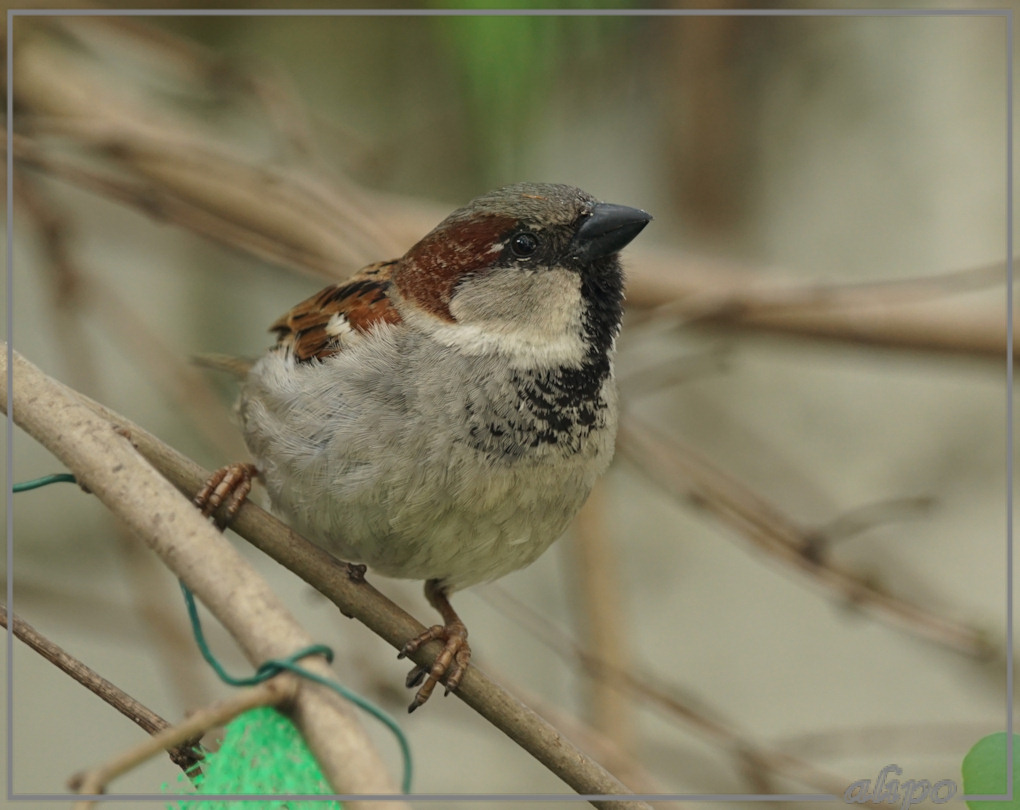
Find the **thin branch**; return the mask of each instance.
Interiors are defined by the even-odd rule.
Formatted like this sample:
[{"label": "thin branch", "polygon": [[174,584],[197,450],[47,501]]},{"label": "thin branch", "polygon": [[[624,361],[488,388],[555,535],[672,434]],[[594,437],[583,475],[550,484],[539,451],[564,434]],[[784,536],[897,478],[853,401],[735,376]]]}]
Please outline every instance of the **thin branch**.
[{"label": "thin branch", "polygon": [[[39,179],[21,171],[15,175],[16,202],[23,203],[30,220],[37,228],[39,249],[45,254],[52,281],[52,327],[64,352],[65,366],[74,386],[100,394],[102,384],[95,365],[96,347],[81,328],[89,304],[102,310],[97,322],[112,332],[113,342],[129,353],[142,354],[144,368],[191,419],[211,445],[222,452],[237,448],[236,432],[230,429],[221,404],[212,394],[207,378],[185,364],[156,338],[146,322],[136,316],[113,288],[102,284],[81,265],[72,249],[74,238],[73,216],[50,195]],[[154,649],[162,657],[167,679],[187,706],[207,703],[201,679],[194,676],[200,659],[190,634],[184,633],[165,608],[171,583],[162,575],[159,563],[133,536],[118,525],[116,532],[118,548],[126,570],[135,610],[156,634]]]},{"label": "thin branch", "polygon": [[[806,338],[888,349],[921,351],[1004,360],[1008,337],[1005,328],[1005,299],[964,302],[960,293],[1000,290],[1006,296],[1004,263],[917,278],[868,284],[821,284],[780,278],[778,273],[751,267],[740,268],[723,261],[710,261],[640,244],[628,250],[628,305],[679,317],[686,324],[746,333]],[[1014,335],[1014,348],[1020,349],[1020,335]]]},{"label": "thin branch", "polygon": [[[611,770],[640,794],[669,794],[669,788],[659,782],[633,753],[622,747],[616,737],[591,726],[567,711],[563,707],[524,690],[515,684],[507,687],[522,700],[532,706],[578,743],[581,748],[590,752],[602,762],[611,763]],[[664,807],[675,803],[650,801],[652,808]]]},{"label": "thin branch", "polygon": [[[155,735],[170,727],[170,723],[41,634],[15,614],[10,620],[14,636],[115,709],[150,735]],[[199,737],[190,737],[169,745],[165,749],[173,762],[187,772],[202,758],[196,756],[193,749]],[[0,626],[8,628],[8,615],[6,605],[0,604]]]},{"label": "thin branch", "polygon": [[680,316],[689,322],[748,316],[767,311],[835,310],[895,304],[910,304],[999,287],[1004,288],[1006,278],[1004,265],[999,262],[987,265],[934,275],[860,282],[798,282],[790,279],[774,281],[760,271],[754,271],[763,281],[755,288],[725,286],[718,290],[692,294],[654,308],[651,314],[657,317]]},{"label": "thin branch", "polygon": [[699,736],[735,756],[743,769],[757,775],[759,781],[767,782],[779,776],[793,779],[804,785],[823,792],[839,794],[849,782],[844,778],[821,770],[799,758],[772,747],[755,742],[716,712],[706,708],[703,701],[687,695],[678,695],[676,687],[662,684],[632,661],[622,664],[613,656],[587,650],[551,622],[498,585],[492,584],[485,589],[484,597],[493,604],[501,603],[547,648],[562,659],[580,666],[588,676],[631,698],[657,707],[668,718],[678,721]]},{"label": "thin branch", "polygon": [[831,728],[789,733],[771,740],[774,747],[795,756],[812,754],[829,758],[845,757],[852,760],[862,752],[895,751],[908,751],[915,757],[944,754],[955,758],[990,731],[990,723],[977,721],[951,721],[920,720],[911,722],[858,725],[843,725]]},{"label": "thin branch", "polygon": [[[576,595],[577,610],[586,649],[592,654],[620,661],[629,661],[632,657],[620,590],[619,563],[606,526],[606,483],[599,481],[575,521],[572,540],[567,549],[572,561],[571,566]],[[618,690],[612,689],[603,679],[596,679],[588,699],[591,725],[601,733],[612,738],[620,750],[631,751],[636,743],[632,708]]]},{"label": "thin branch", "polygon": [[304,158],[317,158],[310,118],[320,124],[313,111],[306,110],[276,66],[268,60],[238,62],[236,57],[226,57],[210,48],[166,30],[147,25],[133,17],[103,16],[70,18],[54,17],[39,19],[40,24],[58,29],[63,36],[69,37],[99,53],[126,51],[144,59],[161,74],[175,76],[186,89],[207,88],[219,98],[229,95],[244,99],[253,98],[263,109],[267,121],[277,134],[281,149]]},{"label": "thin branch", "polygon": [[179,116],[168,115],[165,109],[139,109],[139,101],[116,93],[101,77],[80,69],[80,64],[55,47],[38,46],[18,50],[15,73],[15,91],[23,114],[18,123],[32,133],[58,133],[135,176],[160,186],[167,192],[241,228],[270,236],[283,244],[357,266],[379,259],[379,250],[393,240],[390,232],[339,192],[298,171],[288,171],[237,159],[234,147],[218,145],[202,131],[180,125]]},{"label": "thin branch", "polygon": [[[159,215],[204,236],[300,271],[336,279],[367,262],[397,255],[438,222],[434,207],[372,195],[347,182],[342,194],[329,185],[316,182],[296,171],[267,170],[238,158],[230,149],[213,147],[210,139],[180,121],[130,103],[87,75],[52,45],[37,44],[20,50],[14,74],[19,105],[51,132],[59,131],[111,167],[138,179],[125,181],[82,166],[82,160],[56,160],[48,146],[15,142],[17,158],[153,215]],[[714,261],[640,244],[627,252],[629,306],[671,313],[706,326],[880,347],[1004,359],[1006,342],[1004,308],[998,300],[962,307],[959,293],[977,289],[1004,289],[1004,268],[995,266],[903,281],[865,285],[823,285],[777,279],[777,272]],[[158,119],[158,126],[141,122]]]},{"label": "thin branch", "polygon": [[73,234],[68,215],[46,194],[40,177],[23,172],[15,172],[13,178],[15,210],[25,212],[30,223],[34,228],[38,249],[45,255],[50,295],[48,301],[51,311],[50,323],[56,339],[63,348],[62,357],[66,371],[74,385],[91,391],[96,379],[96,348],[83,328],[80,304],[80,284],[81,274],[72,250]]},{"label": "thin branch", "polygon": [[180,357],[122,297],[116,287],[91,274],[82,274],[83,299],[98,315],[97,321],[124,353],[146,372],[151,380],[189,421],[205,442],[225,457],[232,457],[244,452],[243,443],[220,398],[213,389],[208,376]]},{"label": "thin branch", "polygon": [[[724,288],[718,278],[706,277],[703,266],[689,256],[636,246],[628,252],[628,305],[633,308],[646,307],[683,317],[684,324],[893,349],[923,351],[991,359],[1004,358],[1007,339],[1000,301],[962,307],[959,292],[994,288],[995,266],[897,282],[895,287],[875,284],[866,289],[849,285],[820,286],[814,283],[769,282],[762,271],[738,271],[726,264],[716,270],[728,282]],[[324,250],[322,241],[332,239],[325,223],[304,220],[282,240],[278,233],[282,223],[292,220],[294,203],[284,199],[289,191],[301,197],[300,183],[283,171],[273,179],[273,197],[265,196],[265,177],[236,171],[228,174],[219,163],[187,172],[174,168],[175,182],[153,169],[148,180],[124,180],[55,155],[16,135],[13,146],[18,161],[116,200],[154,218],[169,221],[219,243],[299,272],[335,280],[363,263],[367,255]],[[375,258],[396,256],[437,222],[433,207],[410,202],[381,204],[393,234],[407,234],[405,239],[391,237]],[[257,200],[260,207],[259,223],[236,215],[220,192],[229,187],[231,200]],[[277,216],[275,228],[267,231],[258,226],[264,216]],[[315,236],[303,237],[298,231],[314,232]],[[1020,337],[1014,345],[1020,358]],[[206,194],[215,205],[203,204]]]},{"label": "thin branch", "polygon": [[[295,698],[299,681],[295,679],[277,677],[253,687],[242,690],[223,701],[197,711],[179,725],[167,728],[97,768],[75,775],[69,781],[69,787],[77,793],[94,796],[101,795],[112,780],[136,768],[159,753],[163,749],[182,745],[185,741],[198,739],[208,731],[229,722],[246,711],[265,706],[279,706]],[[96,799],[77,801],[73,810],[88,810],[95,805]]]},{"label": "thin branch", "polygon": [[935,504],[935,498],[928,496],[917,496],[885,499],[872,503],[865,504],[841,514],[828,523],[814,530],[812,538],[822,546],[828,546],[863,533],[879,525],[898,520],[904,520],[916,518],[930,511]]},{"label": "thin branch", "polygon": [[13,141],[14,153],[19,164],[40,169],[50,175],[125,205],[159,222],[170,222],[225,246],[241,250],[262,260],[323,279],[337,278],[337,268],[345,266],[342,261],[309,249],[289,246],[256,230],[232,222],[171,194],[159,185],[145,181],[125,180],[106,172],[78,165],[73,159],[53,154],[23,136],[15,135]]},{"label": "thin branch", "polygon": [[970,656],[985,659],[1000,655],[1002,651],[978,630],[964,623],[940,615],[933,609],[914,604],[883,589],[867,578],[812,554],[814,533],[801,527],[774,506],[679,441],[663,434],[625,412],[620,424],[617,447],[620,452],[635,462],[635,466],[668,492],[693,503],[712,514],[778,561],[808,575],[813,583],[838,594],[849,603],[870,610],[876,616],[915,634]]},{"label": "thin branch", "polygon": [[[657,393],[674,386],[690,383],[695,380],[724,373],[728,368],[732,347],[723,345],[716,345],[701,351],[688,353],[680,357],[635,368],[628,362],[621,362],[618,377],[619,388],[630,398]],[[627,358],[636,357],[641,351],[634,348],[635,336],[633,329],[627,329]]]},{"label": "thin branch", "polygon": [[[356,618],[397,649],[425,628],[365,581],[351,577],[349,567],[304,539],[249,500],[245,503],[230,527],[324,594],[346,615]],[[630,791],[602,767],[568,741],[546,721],[490,680],[479,668],[471,666],[455,694],[520,745],[577,792],[587,794],[626,794]],[[192,495],[203,485],[210,473],[155,438],[138,426],[42,374],[15,353],[15,420],[21,425],[27,420],[26,409],[38,409],[44,402],[54,424],[61,424],[59,407],[72,408],[66,418],[87,421],[92,432],[111,433],[113,424],[129,436],[134,447],[181,492]],[[260,611],[257,607],[238,605],[231,576],[216,564],[223,538],[188,504],[189,515],[174,513],[174,537],[201,533],[201,591],[182,573],[182,577],[242,643],[255,643],[255,639],[242,639],[248,628],[234,629],[233,623]],[[171,507],[155,509],[148,502],[152,481],[123,480],[115,495],[106,489],[102,495],[94,488],[92,475],[80,479],[109,504],[107,499],[145,500],[148,517],[161,523]],[[85,464],[67,456],[35,424],[40,419],[34,416],[25,428],[45,435],[45,443],[75,472]],[[624,799],[593,804],[615,810],[646,810],[646,803]],[[435,641],[411,656],[416,663],[430,663],[442,646]],[[295,629],[286,652],[303,645],[304,632]],[[297,716],[299,728],[305,732],[313,707]],[[241,618],[220,616],[213,604],[223,611],[241,613]],[[260,628],[259,649],[267,645],[265,628]],[[226,544],[237,565],[248,569],[239,556]],[[277,656],[272,650],[254,657],[261,660]],[[219,590],[223,594],[205,595],[205,588]],[[167,560],[177,572],[178,559]],[[327,764],[312,745],[321,764]],[[89,417],[76,415],[84,408]],[[276,604],[271,593],[264,597]],[[227,594],[227,606],[219,604]],[[317,659],[308,659],[310,669]],[[206,528],[215,540],[207,539]],[[350,792],[391,792],[358,790]],[[190,517],[199,519],[196,527]]]},{"label": "thin branch", "polygon": [[[54,453],[88,490],[94,494],[158,554],[175,574],[184,581],[241,645],[247,658],[255,666],[312,644],[314,640],[299,626],[262,578],[215,528],[169,483],[146,462],[110,421],[82,404],[78,397],[14,352],[13,420]],[[326,687],[302,680],[290,708],[292,716],[333,788],[344,794],[396,794],[395,787],[350,705]],[[324,678],[332,677],[332,671],[323,659],[309,658],[304,666]],[[6,400],[7,347],[3,344],[4,356],[0,366],[0,399]],[[392,801],[388,807],[403,808],[403,802]]]}]

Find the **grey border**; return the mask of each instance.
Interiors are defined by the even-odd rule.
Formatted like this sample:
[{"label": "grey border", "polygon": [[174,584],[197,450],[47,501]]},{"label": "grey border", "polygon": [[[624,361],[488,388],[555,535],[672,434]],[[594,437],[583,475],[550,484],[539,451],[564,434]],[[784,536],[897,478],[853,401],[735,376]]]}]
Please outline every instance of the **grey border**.
[{"label": "grey border", "polygon": [[[1013,766],[1014,760],[1013,710],[1014,675],[1013,658],[1013,593],[1012,582],[1013,560],[1013,381],[1013,180],[1013,72],[1012,57],[1014,44],[1012,10],[1007,15],[1006,40],[1007,55],[1006,66],[1007,113],[1006,192],[1007,196],[1006,221],[1006,265],[1007,269],[1006,334],[1007,339],[1006,368],[1007,405],[1006,420],[1006,479],[1008,496],[1006,521],[1007,531],[1006,561],[1007,579],[1006,608],[1007,657],[1006,682],[1007,783],[1005,796],[1012,802],[1015,790]],[[962,798],[980,798],[963,796]]]},{"label": "grey border", "polygon": [[867,9],[855,10],[833,9],[747,9],[683,10],[661,9],[377,9],[193,9],[24,9],[8,11],[18,16],[309,16],[561,16],[633,16],[637,17],[704,16],[762,16],[785,17],[799,16],[834,17],[859,16],[1005,16],[1012,17],[1012,9],[965,10],[955,9]]},{"label": "grey border", "polygon": [[[1003,17],[1006,22],[1006,195],[1006,259],[1008,292],[1006,298],[1007,363],[1006,374],[1006,484],[1007,488],[1006,545],[1006,701],[1007,765],[1013,761],[1013,451],[1013,10],[1009,9],[747,9],[683,10],[661,9],[313,9],[286,10],[266,9],[29,9],[7,9],[7,117],[6,244],[7,344],[7,413],[11,414],[13,385],[13,24],[15,16],[308,16],[369,16],[392,17],[477,16],[616,16],[651,17],[704,16],[793,17],[948,17]],[[376,794],[288,795],[289,800],[324,800],[489,801],[743,801],[842,801],[842,797],[824,794],[412,794]],[[171,804],[189,799],[171,794],[18,794],[13,791],[13,629],[10,621],[6,632],[7,668],[7,800],[12,801],[52,800],[157,801]],[[6,422],[7,583],[6,598],[9,615],[14,615],[13,514],[13,421],[9,416]],[[1006,794],[959,795],[957,800],[1012,801],[1014,789],[1013,769],[1007,766]],[[200,797],[209,800],[278,800],[282,795],[225,794]]]},{"label": "grey border", "polygon": [[6,66],[7,73],[6,126],[7,151],[6,162],[6,277],[5,281],[6,303],[6,359],[7,363],[6,382],[7,386],[5,435],[6,443],[5,475],[6,529],[6,602],[8,613],[6,638],[7,672],[6,706],[8,719],[6,736],[7,750],[6,762],[8,782],[8,799],[12,799],[13,757],[13,623],[10,618],[14,615],[13,604],[14,561],[13,556],[13,426],[12,410],[13,392],[13,168],[12,128],[13,118],[13,97],[11,77],[13,66],[12,38],[10,34],[12,16],[9,10],[7,15]]}]

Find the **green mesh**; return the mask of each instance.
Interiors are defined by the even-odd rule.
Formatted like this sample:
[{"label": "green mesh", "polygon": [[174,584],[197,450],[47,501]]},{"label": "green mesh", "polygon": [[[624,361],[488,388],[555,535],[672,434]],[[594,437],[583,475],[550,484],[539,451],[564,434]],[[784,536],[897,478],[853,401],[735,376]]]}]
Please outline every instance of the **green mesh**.
[{"label": "green mesh", "polygon": [[[195,795],[240,794],[292,795],[329,794],[333,792],[304,741],[289,719],[271,707],[265,707],[248,711],[234,719],[226,728],[224,741],[218,751],[207,754],[201,765],[202,773],[194,781]],[[342,804],[336,801],[295,800],[237,801],[196,799],[181,800],[176,806],[183,810],[342,810]]]}]

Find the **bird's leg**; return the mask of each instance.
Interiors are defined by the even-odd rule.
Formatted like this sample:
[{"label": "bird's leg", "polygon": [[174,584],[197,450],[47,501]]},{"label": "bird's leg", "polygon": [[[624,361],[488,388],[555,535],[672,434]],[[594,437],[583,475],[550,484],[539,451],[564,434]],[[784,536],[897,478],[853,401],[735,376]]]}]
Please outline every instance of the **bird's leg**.
[{"label": "bird's leg", "polygon": [[251,489],[253,479],[257,476],[257,468],[252,463],[233,463],[217,470],[207,480],[204,486],[195,496],[193,501],[206,517],[211,515],[222,505],[226,504],[221,517],[216,524],[222,529],[231,522],[246,499]]},{"label": "bird's leg", "polygon": [[408,641],[397,656],[403,658],[412,654],[425,644],[433,640],[443,641],[445,646],[430,667],[418,665],[409,673],[405,684],[410,688],[422,684],[408,708],[411,713],[427,701],[439,681],[445,677],[445,695],[457,688],[470,661],[471,651],[467,641],[468,631],[450,603],[446,590],[439,580],[432,579],[425,582],[425,595],[432,606],[436,608],[443,618],[444,624],[433,626],[418,636]]}]

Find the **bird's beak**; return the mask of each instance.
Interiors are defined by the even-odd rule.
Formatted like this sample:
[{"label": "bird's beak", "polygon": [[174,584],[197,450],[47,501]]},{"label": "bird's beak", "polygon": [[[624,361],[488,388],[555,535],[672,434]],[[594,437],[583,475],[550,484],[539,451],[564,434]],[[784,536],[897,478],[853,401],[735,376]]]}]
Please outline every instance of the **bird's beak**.
[{"label": "bird's beak", "polygon": [[569,255],[574,259],[584,263],[618,252],[636,237],[652,218],[647,212],[635,208],[613,204],[601,203],[594,206],[591,213],[578,228],[571,242]]}]

